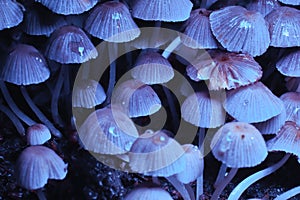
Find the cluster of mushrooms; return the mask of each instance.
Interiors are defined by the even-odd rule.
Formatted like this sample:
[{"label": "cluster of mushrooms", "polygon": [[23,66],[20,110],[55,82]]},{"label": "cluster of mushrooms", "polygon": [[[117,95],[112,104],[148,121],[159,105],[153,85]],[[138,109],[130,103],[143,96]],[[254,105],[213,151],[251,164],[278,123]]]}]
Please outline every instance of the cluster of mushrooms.
[{"label": "cluster of mushrooms", "polygon": [[[67,125],[78,131],[79,144],[101,162],[111,161],[108,166],[130,173],[138,173],[152,177],[152,182],[143,184],[135,188],[125,196],[126,200],[146,199],[165,200],[173,198],[160,185],[159,177],[163,177],[171,183],[185,200],[201,200],[203,193],[204,156],[210,152],[222,164],[214,185],[215,190],[210,199],[217,200],[240,168],[255,167],[265,160],[269,152],[283,151],[287,154],[277,163],[248,177],[237,185],[227,199],[237,200],[250,185],[280,168],[289,158],[296,159],[300,156],[300,111],[300,21],[299,0],[264,0],[234,1],[145,0],[0,0],[0,34],[8,34],[8,41],[1,40],[0,47],[1,52],[0,87],[3,99],[0,110],[9,117],[22,137],[26,138],[28,145],[20,155],[16,164],[16,178],[20,186],[35,191],[40,199],[47,199],[41,190],[47,183],[48,179],[65,179],[68,165],[52,150],[43,144],[53,137],[64,139]],[[264,83],[276,70],[285,78],[285,91],[275,95]],[[49,109],[41,111],[38,101],[43,95],[33,95],[32,90],[41,85],[47,88]],[[187,133],[180,138],[175,136],[179,128],[168,131],[168,127],[178,127],[178,123],[187,123],[191,132],[196,131],[197,138]],[[14,92],[21,92],[23,98],[30,109],[22,110],[11,91],[14,86]],[[300,193],[300,186],[280,195],[276,199],[286,199]],[[150,125],[136,122],[150,119]],[[265,57],[271,57],[268,63],[261,59]],[[266,140],[264,135],[272,135],[271,139]],[[196,190],[190,186],[196,181]],[[172,119],[164,121],[163,116]]]}]

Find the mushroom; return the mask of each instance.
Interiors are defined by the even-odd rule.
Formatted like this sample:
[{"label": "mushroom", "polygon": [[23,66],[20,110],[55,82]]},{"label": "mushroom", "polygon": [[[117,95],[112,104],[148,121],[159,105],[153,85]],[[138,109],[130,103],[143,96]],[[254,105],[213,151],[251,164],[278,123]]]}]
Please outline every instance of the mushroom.
[{"label": "mushroom", "polygon": [[184,34],[180,35],[181,42],[185,45],[191,48],[200,49],[214,49],[218,48],[218,45],[216,40],[212,33],[209,21],[209,16],[211,12],[211,11],[202,8],[200,9],[192,10],[190,18],[186,21],[185,25],[184,23],[185,29]]},{"label": "mushroom", "polygon": [[23,21],[23,15],[22,8],[20,8],[20,5],[22,5],[17,3],[17,2],[10,0],[4,0],[0,2],[0,30],[7,29],[5,28],[10,28],[16,26]]},{"label": "mushroom", "polygon": [[23,150],[17,161],[16,166],[16,175],[17,181],[20,186],[29,190],[35,190],[40,199],[46,199],[45,195],[41,190],[47,183],[48,179],[52,179],[61,180],[65,178],[67,173],[67,166],[61,158],[52,150],[46,147],[42,146],[30,146]]},{"label": "mushroom", "polygon": [[68,80],[69,76],[68,67],[64,65],[69,64],[83,63],[98,56],[98,52],[84,31],[77,27],[73,26],[63,26],[52,33],[48,41],[46,49],[45,54],[48,58],[62,64],[60,70],[52,96],[51,103],[51,111],[54,122],[61,126],[64,124],[59,114],[58,109],[58,102],[61,89],[63,84],[67,85],[68,91]]},{"label": "mushroom", "polygon": [[290,5],[296,5],[294,6],[300,5],[300,1],[298,0],[279,0],[279,2]]},{"label": "mushroom", "polygon": [[286,121],[292,121],[298,124],[300,124],[300,113],[299,111],[300,107],[300,103],[299,101],[300,97],[300,93],[296,92],[288,92],[281,95],[280,98],[283,102],[284,106],[286,110]]},{"label": "mushroom", "polygon": [[300,77],[300,66],[299,68],[300,62],[300,49],[298,49],[284,56],[276,63],[276,67],[278,71],[282,74],[286,76],[295,77]]},{"label": "mushroom", "polygon": [[98,0],[84,0],[86,1],[78,0],[67,0],[69,1],[63,0],[55,0],[57,1],[49,0],[35,0],[35,1],[40,3],[55,13],[65,15],[79,14],[89,10],[93,7],[98,3]]},{"label": "mushroom", "polygon": [[[33,102],[24,86],[26,85],[37,84],[43,82],[49,78],[50,74],[46,61],[42,54],[34,47],[30,45],[22,44],[17,44],[12,50],[7,58],[4,66],[1,70],[0,76],[2,80],[18,85],[21,85],[21,91],[26,101],[30,107],[41,121],[50,129],[52,134],[58,137],[62,136],[59,130],[54,127],[54,126]],[[0,87],[8,104],[16,115],[29,126],[36,124],[33,120],[28,117],[16,106],[9,93],[4,82],[0,80]]]},{"label": "mushroom", "polygon": [[268,30],[268,26],[263,16],[259,13],[254,11],[250,11],[240,6],[229,6],[218,10],[214,11],[210,14],[209,18],[211,26],[212,31],[217,40],[221,43],[223,47],[229,51],[247,53],[253,56],[257,56],[261,55],[266,51],[269,46],[270,42],[270,34]]},{"label": "mushroom", "polygon": [[[293,154],[299,157],[300,155],[299,144],[300,146],[299,141],[298,139],[300,135],[299,126],[294,122],[287,121],[278,132],[276,136],[272,139],[268,141],[267,140],[267,145],[268,151],[282,151],[286,152],[285,156],[279,161],[273,165],[267,168],[253,174],[245,179],[237,185],[231,193],[228,198],[228,200],[233,200],[238,199],[241,195],[250,185],[274,172],[286,163],[286,162],[289,158],[291,154]],[[284,199],[286,198],[281,198]]]},{"label": "mushroom", "polygon": [[300,11],[294,8],[285,6],[281,6],[269,13],[265,18],[265,19],[269,24],[269,30],[271,38],[271,41],[270,46],[277,47],[287,47],[300,46],[300,39],[299,41],[300,33]]},{"label": "mushroom", "polygon": [[[241,122],[229,122],[220,128],[215,134],[212,140],[211,145],[212,152],[215,158],[223,163],[222,165],[227,165],[225,166],[231,167],[231,169],[227,176],[220,182],[216,188],[211,198],[212,199],[217,199],[227,185],[235,175],[238,169],[239,168],[252,167],[257,165],[261,163],[267,156],[267,149],[266,144],[260,132],[252,125],[247,123]],[[252,147],[255,146],[255,148]]]},{"label": "mushroom", "polygon": [[115,83],[116,75],[116,61],[114,60],[117,55],[118,49],[118,45],[115,43],[122,43],[132,41],[140,35],[140,31],[135,23],[132,18],[128,8],[123,3],[115,1],[108,1],[96,7],[90,14],[85,23],[85,30],[94,36],[101,39],[107,41],[109,58],[110,64],[110,72],[109,83],[107,91],[106,105],[110,103],[111,97]]},{"label": "mushroom", "polygon": [[41,124],[35,124],[31,126],[27,129],[26,136],[28,145],[41,145],[48,141],[51,137],[50,131],[49,130],[45,125]]},{"label": "mushroom", "polygon": [[186,70],[188,75],[192,80],[196,81],[205,80],[209,80],[208,85],[209,90],[234,89],[247,85],[248,85],[257,81],[261,78],[262,74],[262,70],[260,66],[253,58],[253,57],[247,54],[241,54],[228,52],[216,51],[209,51],[208,53],[204,53],[197,57],[192,63],[192,64],[187,66]]}]

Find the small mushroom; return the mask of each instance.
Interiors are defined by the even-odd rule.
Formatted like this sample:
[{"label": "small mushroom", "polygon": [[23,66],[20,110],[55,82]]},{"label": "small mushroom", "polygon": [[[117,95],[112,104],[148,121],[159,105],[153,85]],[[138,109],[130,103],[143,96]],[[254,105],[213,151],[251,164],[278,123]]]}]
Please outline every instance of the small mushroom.
[{"label": "small mushroom", "polygon": [[2,0],[0,3],[0,30],[13,27],[18,25],[19,24],[23,21],[23,13],[22,9],[18,3],[12,0]]},{"label": "small mushroom", "polygon": [[300,49],[293,51],[290,53],[284,56],[276,63],[276,67],[278,71],[282,74],[286,76],[293,77],[300,77],[300,66],[299,68],[300,62]]},{"label": "small mushroom", "polygon": [[45,125],[41,124],[36,124],[31,126],[27,129],[26,136],[28,145],[41,145],[48,141],[51,137],[51,135],[49,130]]},{"label": "small mushroom", "polygon": [[246,6],[247,9],[250,10],[260,12],[264,17],[272,11],[280,6],[279,2],[276,0],[251,0]]},{"label": "small mushroom", "polygon": [[300,107],[300,93],[298,92],[288,92],[281,95],[280,98],[283,102],[284,106],[286,110],[286,121],[292,121],[298,124],[300,124],[300,111],[299,113]]}]

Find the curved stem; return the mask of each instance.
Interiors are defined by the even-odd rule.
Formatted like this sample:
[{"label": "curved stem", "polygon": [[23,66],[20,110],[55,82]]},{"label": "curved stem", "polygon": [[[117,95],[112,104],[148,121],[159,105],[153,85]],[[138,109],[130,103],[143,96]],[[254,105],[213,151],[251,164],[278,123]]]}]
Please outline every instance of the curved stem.
[{"label": "curved stem", "polygon": [[224,163],[222,163],[220,168],[219,171],[218,175],[214,184],[215,189],[217,186],[218,188],[218,185],[222,182],[224,178],[226,173],[227,167]]},{"label": "curved stem", "polygon": [[59,96],[62,88],[64,77],[64,71],[65,66],[62,65],[60,70],[59,73],[55,87],[52,95],[51,104],[51,108],[52,118],[55,123],[56,124],[60,127],[63,127],[63,123],[64,124],[59,114],[58,107]]},{"label": "curved stem", "polygon": [[239,199],[239,198],[242,194],[250,185],[264,177],[274,172],[278,169],[287,161],[290,156],[290,154],[288,153],[278,162],[275,164],[267,168],[253,174],[245,179],[235,187],[233,191],[230,194],[228,198],[228,200],[234,200]]},{"label": "curved stem", "polygon": [[110,104],[112,92],[113,92],[114,87],[116,80],[116,61],[115,61],[112,59],[116,56],[118,48],[117,44],[113,43],[107,43],[108,45],[109,56],[110,66],[109,83],[107,91],[107,98],[105,104],[105,105]]},{"label": "curved stem", "polygon": [[220,195],[221,195],[222,192],[238,171],[238,168],[232,168],[228,174],[219,185],[214,192],[211,198],[211,200],[218,200]]},{"label": "curved stem", "polygon": [[9,92],[4,82],[0,80],[0,88],[5,99],[7,103],[10,108],[15,114],[16,116],[29,126],[36,124],[36,122],[29,117],[19,109],[17,105],[16,105]]},{"label": "curved stem", "polygon": [[25,87],[21,86],[21,90],[22,94],[24,97],[26,101],[32,110],[40,120],[42,122],[46,125],[54,136],[58,137],[62,137],[62,135],[59,130],[57,130],[54,126],[40,110],[34,103],[28,93]]},{"label": "curved stem", "polygon": [[283,193],[275,198],[274,200],[285,200],[290,198],[300,193],[300,186],[298,186],[296,187],[291,189]]},{"label": "curved stem", "polygon": [[181,43],[180,37],[179,36],[175,38],[164,51],[162,54],[162,56],[166,58],[167,59],[170,55]]},{"label": "curved stem", "polygon": [[12,122],[17,130],[20,134],[22,136],[26,135],[25,134],[25,129],[21,122],[20,121],[17,117],[10,109],[5,106],[1,104],[0,105],[0,111],[6,114],[8,117]]},{"label": "curved stem", "polygon": [[169,176],[171,177],[166,177],[166,178],[175,188],[182,196],[183,199],[186,200],[191,200],[191,197],[189,191],[188,191],[183,183],[179,182],[175,176]]}]

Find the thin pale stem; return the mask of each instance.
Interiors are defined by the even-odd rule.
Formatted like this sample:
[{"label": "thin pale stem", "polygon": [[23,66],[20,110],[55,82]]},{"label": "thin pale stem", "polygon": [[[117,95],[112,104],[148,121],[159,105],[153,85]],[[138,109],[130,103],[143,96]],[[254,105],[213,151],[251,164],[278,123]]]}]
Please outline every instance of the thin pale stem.
[{"label": "thin pale stem", "polygon": [[166,58],[167,59],[171,54],[181,43],[180,37],[179,36],[175,38],[164,51],[162,54],[162,56]]},{"label": "thin pale stem", "polygon": [[40,121],[46,125],[54,136],[58,137],[62,137],[62,135],[60,131],[54,127],[54,126],[40,110],[35,104],[32,100],[27,91],[26,88],[22,86],[21,89],[22,94],[24,97],[27,103],[30,107],[32,110],[40,120]]},{"label": "thin pale stem", "polygon": [[43,189],[42,191],[42,187],[41,189],[37,189],[36,192],[36,194],[39,200],[47,200],[46,196],[45,195]]},{"label": "thin pale stem", "polygon": [[36,124],[36,122],[29,117],[19,109],[17,105],[16,105],[9,92],[4,82],[5,81],[0,81],[0,87],[3,95],[7,103],[10,108],[19,119],[29,126]]},{"label": "thin pale stem", "polygon": [[274,200],[284,200],[289,199],[294,196],[300,193],[300,186],[298,186],[296,187],[291,189],[283,193],[275,198]]},{"label": "thin pale stem", "polygon": [[58,107],[59,98],[61,91],[64,80],[64,71],[65,66],[62,65],[60,70],[59,73],[55,86],[52,96],[51,103],[51,108],[52,118],[55,123],[56,124],[60,127],[63,127],[64,124],[59,114]]},{"label": "thin pale stem", "polygon": [[118,48],[117,44],[112,43],[108,43],[109,58],[110,64],[109,81],[109,83],[107,91],[107,98],[105,104],[105,105],[110,104],[112,93],[115,85],[116,79],[116,60],[115,62],[114,57],[116,56],[118,49],[116,48]]},{"label": "thin pale stem", "polygon": [[214,192],[211,198],[211,200],[218,200],[220,195],[221,195],[222,192],[228,184],[233,178],[236,174],[238,170],[238,168],[232,168],[228,174],[224,179],[218,186]]},{"label": "thin pale stem", "polygon": [[1,104],[0,105],[0,111],[6,114],[7,116],[12,122],[20,135],[23,136],[25,135],[25,129],[21,122],[18,118],[10,109],[5,106]]},{"label": "thin pale stem", "polygon": [[[205,128],[201,128],[201,126],[198,130],[198,146],[202,156],[203,154],[204,156],[204,144],[205,132]],[[202,194],[203,196],[203,172],[202,170],[202,175],[197,178],[196,183],[196,199],[199,200],[201,196]],[[202,158],[200,159],[203,159],[203,163],[204,163],[204,159]]]},{"label": "thin pale stem", "polygon": [[290,156],[290,154],[288,153],[278,162],[275,164],[267,168],[255,173],[248,177],[238,184],[230,194],[228,198],[228,200],[237,200],[248,187],[257,181],[265,177],[274,172],[278,169],[283,165],[284,165]]},{"label": "thin pale stem", "polygon": [[174,176],[169,176],[171,177],[166,177],[166,178],[174,187],[181,195],[184,200],[191,200],[190,194],[189,193],[184,184],[177,180],[178,179]]},{"label": "thin pale stem", "polygon": [[214,184],[215,189],[217,186],[218,188],[218,185],[222,182],[224,178],[226,173],[227,167],[224,163],[222,163],[220,168],[219,171],[217,178]]}]

